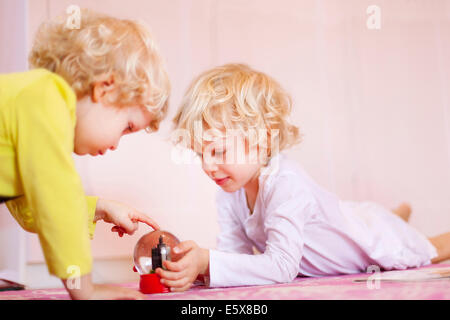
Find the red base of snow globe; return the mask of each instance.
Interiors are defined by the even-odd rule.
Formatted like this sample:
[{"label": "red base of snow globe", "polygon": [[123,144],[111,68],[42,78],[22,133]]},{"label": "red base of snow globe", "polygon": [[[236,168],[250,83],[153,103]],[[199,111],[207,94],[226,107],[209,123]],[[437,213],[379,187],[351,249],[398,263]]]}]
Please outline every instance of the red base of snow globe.
[{"label": "red base of snow globe", "polygon": [[140,291],[145,294],[164,293],[166,293],[170,292],[169,288],[161,283],[160,280],[160,276],[154,273],[152,274],[146,274],[140,275]]}]

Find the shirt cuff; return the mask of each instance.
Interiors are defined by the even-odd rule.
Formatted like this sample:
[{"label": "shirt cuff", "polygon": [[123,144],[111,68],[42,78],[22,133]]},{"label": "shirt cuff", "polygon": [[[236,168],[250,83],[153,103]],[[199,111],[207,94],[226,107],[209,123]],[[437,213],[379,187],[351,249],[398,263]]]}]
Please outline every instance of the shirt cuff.
[{"label": "shirt cuff", "polygon": [[227,253],[216,250],[210,250],[209,259],[209,279],[208,287],[223,287],[228,285],[232,280],[232,275],[228,274],[227,269],[225,266],[227,258]]},{"label": "shirt cuff", "polygon": [[93,239],[96,226],[96,222],[94,222],[95,215],[98,198],[99,197],[91,196],[87,196],[88,216],[88,229],[90,238]]}]

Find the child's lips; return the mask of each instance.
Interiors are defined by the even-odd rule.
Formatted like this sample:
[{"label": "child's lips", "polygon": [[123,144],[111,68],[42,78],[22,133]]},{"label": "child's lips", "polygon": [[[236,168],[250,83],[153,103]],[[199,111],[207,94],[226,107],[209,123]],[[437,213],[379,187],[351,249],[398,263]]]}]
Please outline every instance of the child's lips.
[{"label": "child's lips", "polygon": [[226,178],[219,179],[215,179],[213,180],[217,183],[215,184],[222,185],[224,184],[228,181],[229,177],[224,177]]}]

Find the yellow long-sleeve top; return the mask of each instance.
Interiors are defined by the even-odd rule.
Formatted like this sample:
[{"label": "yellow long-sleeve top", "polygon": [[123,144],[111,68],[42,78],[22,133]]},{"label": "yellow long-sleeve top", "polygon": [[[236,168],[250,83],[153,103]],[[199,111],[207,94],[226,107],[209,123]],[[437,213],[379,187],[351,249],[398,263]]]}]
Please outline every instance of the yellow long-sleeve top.
[{"label": "yellow long-sleeve top", "polygon": [[74,148],[74,136],[76,120],[76,95],[64,79],[46,70],[38,69],[28,72],[0,75],[0,200],[12,199],[5,203],[13,216],[25,230],[38,234],[49,272],[62,279],[70,278],[74,266],[79,266],[80,275],[90,273],[92,266],[92,260],[90,243],[95,227],[94,219],[97,197],[85,197],[80,177],[76,170],[72,156]]}]

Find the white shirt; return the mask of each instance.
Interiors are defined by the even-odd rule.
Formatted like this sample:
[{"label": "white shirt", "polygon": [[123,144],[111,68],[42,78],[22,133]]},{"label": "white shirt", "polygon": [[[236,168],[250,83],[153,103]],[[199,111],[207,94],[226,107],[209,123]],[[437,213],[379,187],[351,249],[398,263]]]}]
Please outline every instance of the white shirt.
[{"label": "white shirt", "polygon": [[[422,266],[430,263],[431,259],[437,256],[436,250],[429,240],[389,210],[374,202],[358,202],[342,201],[335,195],[318,186],[299,166],[288,160],[283,154],[273,157],[259,177],[259,189],[253,213],[248,209],[244,188],[230,194],[220,189],[217,196],[218,218],[220,229],[216,250],[210,250],[210,287],[254,285],[289,282],[299,275],[312,276],[322,276],[366,272],[368,266],[375,265],[385,270]],[[261,254],[253,254],[253,246],[258,250]]]}]

